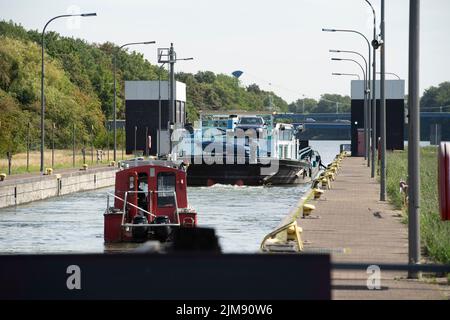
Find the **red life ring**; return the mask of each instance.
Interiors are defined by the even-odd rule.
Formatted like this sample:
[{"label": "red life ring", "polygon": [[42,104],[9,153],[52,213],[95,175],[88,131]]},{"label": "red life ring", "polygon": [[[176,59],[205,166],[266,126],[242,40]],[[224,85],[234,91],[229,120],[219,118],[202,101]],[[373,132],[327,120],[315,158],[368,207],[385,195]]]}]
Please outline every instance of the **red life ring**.
[{"label": "red life ring", "polygon": [[450,220],[450,143],[446,142],[441,142],[438,153],[438,179],[439,197],[441,220]]}]

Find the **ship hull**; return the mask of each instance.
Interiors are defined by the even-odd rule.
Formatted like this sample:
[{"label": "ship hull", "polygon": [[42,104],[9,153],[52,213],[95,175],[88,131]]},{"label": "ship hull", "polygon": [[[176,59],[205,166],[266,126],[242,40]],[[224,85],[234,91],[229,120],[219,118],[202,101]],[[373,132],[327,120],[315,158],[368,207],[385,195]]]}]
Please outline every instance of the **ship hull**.
[{"label": "ship hull", "polygon": [[187,182],[189,186],[209,186],[215,184],[248,185],[252,186],[267,185],[280,185],[306,183],[311,182],[313,178],[317,175],[318,169],[312,166],[306,161],[272,159],[269,164],[267,160],[256,163],[249,163],[247,160],[246,163],[227,163],[224,160],[222,164],[215,163],[210,165],[204,161],[191,162],[187,170]]}]

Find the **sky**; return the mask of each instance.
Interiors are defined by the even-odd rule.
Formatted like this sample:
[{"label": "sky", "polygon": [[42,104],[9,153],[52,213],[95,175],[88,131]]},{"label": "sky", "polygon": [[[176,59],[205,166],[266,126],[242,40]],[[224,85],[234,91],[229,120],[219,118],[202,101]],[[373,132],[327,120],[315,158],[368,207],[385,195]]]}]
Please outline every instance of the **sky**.
[{"label": "sky", "polygon": [[[332,76],[331,72],[352,73],[362,73],[355,63],[329,60],[333,56],[351,58],[356,56],[328,53],[329,49],[336,49],[357,51],[367,56],[368,48],[362,37],[347,33],[322,33],[321,28],[354,29],[363,33],[371,40],[373,32],[373,19],[372,12],[364,0],[205,0],[38,0],[0,0],[0,19],[14,21],[29,29],[41,30],[47,21],[56,15],[81,12],[97,12],[97,17],[73,19],[58,19],[49,24],[47,30],[97,43],[109,41],[120,45],[125,43],[155,40],[157,45],[134,46],[130,49],[140,52],[152,63],[157,63],[157,48],[166,48],[173,42],[178,58],[194,57],[193,61],[181,61],[176,64],[176,71],[195,72],[202,70],[228,74],[238,69],[244,72],[240,79],[243,86],[256,82],[262,89],[273,91],[289,102],[304,97],[317,98],[324,93],[350,94],[350,77]],[[427,0],[421,2],[421,35],[420,87],[422,91],[450,79],[450,43],[448,33],[450,29],[450,0]],[[408,69],[408,42],[409,0],[386,0],[386,71],[395,73],[407,81]],[[371,0],[377,13],[377,27],[379,31],[380,0]]]}]

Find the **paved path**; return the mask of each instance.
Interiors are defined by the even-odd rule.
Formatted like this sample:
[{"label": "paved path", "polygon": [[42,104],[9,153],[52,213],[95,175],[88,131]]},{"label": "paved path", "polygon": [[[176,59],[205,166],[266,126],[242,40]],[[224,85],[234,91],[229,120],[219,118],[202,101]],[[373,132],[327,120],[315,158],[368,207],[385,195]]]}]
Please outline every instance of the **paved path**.
[{"label": "paved path", "polygon": [[[42,177],[42,174],[39,172],[31,172],[27,173],[23,173],[17,174],[7,175],[5,181],[22,180],[26,179]],[[54,169],[53,174],[65,174],[82,171],[81,170],[81,166],[76,166],[78,167],[72,168],[71,168]],[[101,169],[110,168],[107,164],[93,164],[95,165],[90,165],[88,166],[88,170],[97,170]]]},{"label": "paved path", "polygon": [[[370,178],[370,172],[362,158],[345,158],[340,171],[330,190],[326,190],[321,199],[310,201],[317,209],[311,214],[319,218],[299,219],[298,223],[303,229],[303,238],[306,250],[331,250],[332,262],[357,262],[400,263],[405,264],[408,260],[408,238],[406,225],[402,221],[398,211],[393,210],[389,204],[379,201],[379,185],[375,180]],[[448,299],[450,292],[448,286],[432,284],[421,281],[410,280],[406,279],[406,272],[385,272],[381,271],[381,290],[368,290],[366,283],[368,275],[365,271],[332,271],[332,293],[333,299]]]}]

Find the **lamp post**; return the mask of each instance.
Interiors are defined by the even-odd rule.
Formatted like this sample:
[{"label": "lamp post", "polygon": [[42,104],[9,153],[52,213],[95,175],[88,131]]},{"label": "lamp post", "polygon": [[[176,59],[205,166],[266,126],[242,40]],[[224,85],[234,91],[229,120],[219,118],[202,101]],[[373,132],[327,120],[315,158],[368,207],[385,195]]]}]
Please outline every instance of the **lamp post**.
[{"label": "lamp post", "polygon": [[[371,45],[368,39],[365,35],[358,31],[350,29],[333,29],[323,28],[322,31],[327,32],[336,32],[353,33],[363,37],[367,44],[368,48],[368,66],[372,65],[371,64]],[[371,99],[371,95],[374,95],[373,90],[370,90],[371,86],[371,70],[369,66],[367,75],[368,91],[368,99],[366,100],[370,101]],[[370,132],[371,124],[371,115],[369,105],[367,106],[368,112],[367,121],[369,129],[369,133]],[[370,165],[370,152],[371,154],[370,148],[367,148],[368,152],[367,163],[368,168]],[[370,136],[368,140],[369,142],[370,138]],[[372,144],[374,143],[372,140]]]},{"label": "lamp post", "polygon": [[380,86],[380,150],[381,155],[380,172],[380,201],[386,201],[386,108],[385,85],[385,1],[381,0],[381,17],[380,32],[382,43],[380,50],[380,67],[381,71]]},{"label": "lamp post", "polygon": [[159,97],[158,106],[159,114],[158,112],[159,118],[159,128],[158,133],[157,152],[159,158],[161,155],[160,145],[161,139],[160,140],[161,132],[161,114],[162,110],[161,103],[161,76],[162,70],[166,62],[165,62],[159,67],[158,78],[158,87]]},{"label": "lamp post", "polygon": [[83,13],[81,14],[71,14],[61,15],[54,17],[47,21],[43,29],[41,37],[41,135],[40,158],[40,172],[43,173],[44,169],[44,152],[45,136],[44,138],[45,132],[45,105],[44,82],[45,71],[44,56],[44,50],[45,52],[44,43],[45,31],[50,22],[59,18],[72,17],[76,16],[85,17],[96,16],[96,13]]},{"label": "lamp post", "polygon": [[373,65],[372,63],[373,71],[373,77],[372,92],[373,90],[372,99],[372,148],[371,161],[372,165],[371,172],[371,177],[374,178],[375,176],[375,157],[377,140],[376,127],[376,118],[377,114],[376,109],[376,49],[378,48],[378,44],[376,34],[376,14],[374,9],[371,3],[367,0],[364,1],[369,5],[372,10],[373,16],[373,38],[372,42],[373,52]]},{"label": "lamp post", "polygon": [[153,44],[156,42],[154,41],[146,41],[144,42],[139,42],[127,43],[119,47],[114,54],[113,60],[114,60],[114,93],[113,114],[113,129],[114,143],[113,160],[116,161],[117,145],[117,128],[116,123],[117,119],[117,112],[116,101],[117,97],[116,82],[116,73],[117,55],[120,51],[123,48],[127,46],[136,45],[142,45]]},{"label": "lamp post", "polygon": [[359,74],[349,73],[332,73],[333,76],[350,76],[355,77],[359,80],[360,80],[360,76]]},{"label": "lamp post", "polygon": [[[161,114],[162,110],[161,101],[161,76],[164,65],[168,62],[163,62],[159,68],[158,77],[158,87],[159,97],[158,101],[159,115],[159,121],[158,142],[158,146],[157,148],[158,158],[161,154],[160,146],[161,138],[160,140],[162,126],[161,121]],[[175,59],[175,63],[177,61],[185,61],[194,60],[193,56],[188,58],[181,58]]]},{"label": "lamp post", "polygon": [[302,94],[302,99],[303,97],[302,102],[302,110],[304,116],[305,113],[305,94]]},{"label": "lamp post", "polygon": [[[409,124],[408,153],[408,192],[409,196],[408,209],[408,227],[409,249],[409,264],[420,264],[420,171],[419,173],[420,163],[419,145],[420,137],[420,109],[419,111],[420,99],[419,75],[420,67],[419,63],[420,55],[420,0],[410,0],[409,27],[409,88],[408,92]],[[411,271],[407,274],[409,278],[420,278],[420,273]]]},{"label": "lamp post", "polygon": [[[332,61],[349,61],[355,63],[360,67],[363,74],[364,82],[365,84],[367,81],[367,75],[362,65],[357,61],[353,59],[339,58],[331,58]],[[364,111],[368,110],[367,109],[367,103],[366,94],[367,90],[364,90]],[[366,119],[365,118],[364,124],[366,130],[367,124]],[[367,145],[368,140],[366,140],[366,148],[368,144]],[[366,155],[367,157],[367,153],[366,151]],[[367,147],[366,150],[367,152]],[[366,113],[365,111],[364,113]]]},{"label": "lamp post", "polygon": [[[401,80],[401,78],[398,74],[391,72],[384,72],[385,75],[390,75],[395,77],[399,80]],[[378,72],[376,73],[381,75],[381,72]]]},{"label": "lamp post", "polygon": [[[367,98],[367,95],[369,88],[366,77],[365,76],[364,85],[364,128],[365,150],[365,157],[366,161],[369,157],[370,139],[370,134],[369,130],[370,126],[368,116],[369,111],[368,108],[369,102]],[[364,61],[365,65],[365,73],[367,77],[368,71],[368,67],[366,58],[361,54],[359,52],[346,50],[329,50],[329,52],[334,53],[348,53],[360,56]]]}]

